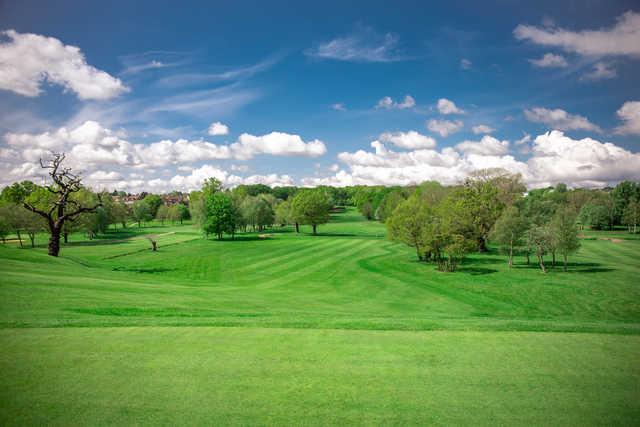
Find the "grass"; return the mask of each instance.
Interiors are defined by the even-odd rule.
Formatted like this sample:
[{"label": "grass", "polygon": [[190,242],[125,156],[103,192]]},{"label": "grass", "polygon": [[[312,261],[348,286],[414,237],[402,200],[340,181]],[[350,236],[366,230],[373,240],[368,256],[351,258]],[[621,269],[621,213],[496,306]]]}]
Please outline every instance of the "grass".
[{"label": "grass", "polygon": [[[125,229],[89,243],[74,235],[58,260],[47,256],[44,244],[35,249],[18,249],[14,243],[0,247],[0,359],[2,371],[0,417],[1,424],[203,424],[549,424],[636,424],[640,416],[640,271],[638,239],[606,240],[612,233],[588,232],[567,273],[558,268],[545,275],[522,260],[511,270],[498,252],[471,256],[456,274],[439,273],[431,266],[416,262],[412,249],[385,240],[383,225],[364,221],[354,210],[346,210],[312,236],[304,226],[300,236],[288,229],[270,231],[267,240],[250,233],[235,241],[204,240],[191,226],[158,226]],[[160,251],[152,252],[144,234],[156,234]]]}]

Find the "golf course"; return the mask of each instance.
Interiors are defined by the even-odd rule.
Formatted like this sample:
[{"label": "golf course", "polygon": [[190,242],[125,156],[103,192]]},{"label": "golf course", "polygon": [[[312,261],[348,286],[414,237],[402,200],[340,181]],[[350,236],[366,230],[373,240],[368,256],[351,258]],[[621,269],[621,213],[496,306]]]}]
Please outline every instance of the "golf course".
[{"label": "golf course", "polygon": [[[187,222],[176,226],[153,221],[138,229],[135,223],[88,240],[79,232],[71,234],[58,257],[47,256],[46,233],[36,236],[36,248],[20,248],[14,239],[0,246],[0,425],[167,425],[192,424],[267,425],[419,425],[634,425],[640,418],[640,238],[624,231],[581,231],[579,250],[570,259],[567,273],[556,267],[546,273],[517,255],[512,269],[496,247],[466,256],[455,273],[442,273],[432,264],[417,261],[413,248],[389,240],[383,223],[366,220],[354,207],[334,214],[313,236],[310,227],[279,226],[222,239],[204,238],[200,230]],[[157,242],[157,251],[150,250],[149,235]]]}]

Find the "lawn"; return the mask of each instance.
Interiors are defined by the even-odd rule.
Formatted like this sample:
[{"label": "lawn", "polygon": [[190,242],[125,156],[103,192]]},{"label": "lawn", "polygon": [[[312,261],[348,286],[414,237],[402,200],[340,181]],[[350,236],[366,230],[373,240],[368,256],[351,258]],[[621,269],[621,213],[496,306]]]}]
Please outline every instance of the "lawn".
[{"label": "lawn", "polygon": [[[640,239],[626,239],[623,232],[587,232],[567,274],[557,268],[545,275],[519,258],[511,271],[498,251],[469,257],[457,273],[439,273],[433,266],[416,262],[412,249],[386,240],[383,225],[366,221],[350,209],[311,236],[304,226],[300,235],[287,228],[269,231],[266,239],[250,232],[233,241],[205,240],[191,225],[134,227],[88,242],[74,235],[57,260],[46,255],[43,236],[37,249],[20,249],[13,243],[0,246],[0,362],[3,375],[0,399],[0,423],[5,424],[326,424],[638,424],[640,415]],[[160,251],[152,252],[146,234],[155,234]]]}]

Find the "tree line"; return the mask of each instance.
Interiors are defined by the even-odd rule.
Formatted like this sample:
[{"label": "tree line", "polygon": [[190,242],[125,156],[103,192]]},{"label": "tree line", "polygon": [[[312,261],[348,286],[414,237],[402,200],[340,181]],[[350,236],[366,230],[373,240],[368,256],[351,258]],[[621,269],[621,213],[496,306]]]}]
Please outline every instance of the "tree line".
[{"label": "tree line", "polygon": [[[295,226],[296,232],[300,232],[299,225],[308,225],[312,227],[312,233],[317,235],[317,227],[329,221],[331,210],[335,204],[335,200],[328,188],[300,189],[286,186],[287,191],[279,193],[266,186],[256,185],[247,186],[243,185],[230,189],[223,189],[221,182],[213,177],[204,182],[202,189],[190,193],[190,213],[196,225],[201,228],[205,236],[213,235],[220,239],[227,234],[233,239],[238,231],[260,231],[277,225],[281,226],[290,225]],[[280,194],[284,199],[275,196]]]},{"label": "tree line", "polygon": [[[353,203],[365,217],[386,223],[389,238],[413,247],[419,261],[435,263],[440,271],[454,271],[469,252],[485,252],[489,241],[496,243],[508,256],[509,267],[513,265],[514,254],[522,254],[529,265],[533,256],[543,272],[556,265],[557,257],[561,257],[566,272],[569,256],[579,248],[578,231],[587,227],[598,230],[611,229],[619,225],[626,226],[629,232],[636,233],[640,217],[640,184],[626,181],[620,183],[614,188],[592,190],[580,188],[569,190],[565,184],[527,191],[520,175],[512,174],[500,169],[487,169],[474,172],[460,185],[445,187],[436,182],[427,182],[417,186],[403,187],[361,187],[354,190],[351,197]],[[544,257],[551,257],[550,264]]]}]

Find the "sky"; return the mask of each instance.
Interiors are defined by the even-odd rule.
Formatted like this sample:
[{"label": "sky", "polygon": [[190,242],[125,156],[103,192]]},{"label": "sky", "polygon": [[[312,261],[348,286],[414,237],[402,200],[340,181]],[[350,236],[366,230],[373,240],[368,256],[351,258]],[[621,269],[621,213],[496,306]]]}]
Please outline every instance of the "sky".
[{"label": "sky", "polygon": [[636,1],[450,1],[433,4],[419,1],[305,2],[190,2],[186,7],[170,1],[49,2],[0,0],[0,186],[26,179],[42,184],[45,178],[38,161],[54,152],[66,152],[66,161],[95,189],[162,192],[196,190],[208,176],[219,178],[227,188],[244,183],[264,183],[268,185],[411,185],[430,179],[455,185],[476,169],[499,167],[521,175],[530,189],[563,182],[573,187],[600,187],[626,180],[640,181],[640,4]]}]

